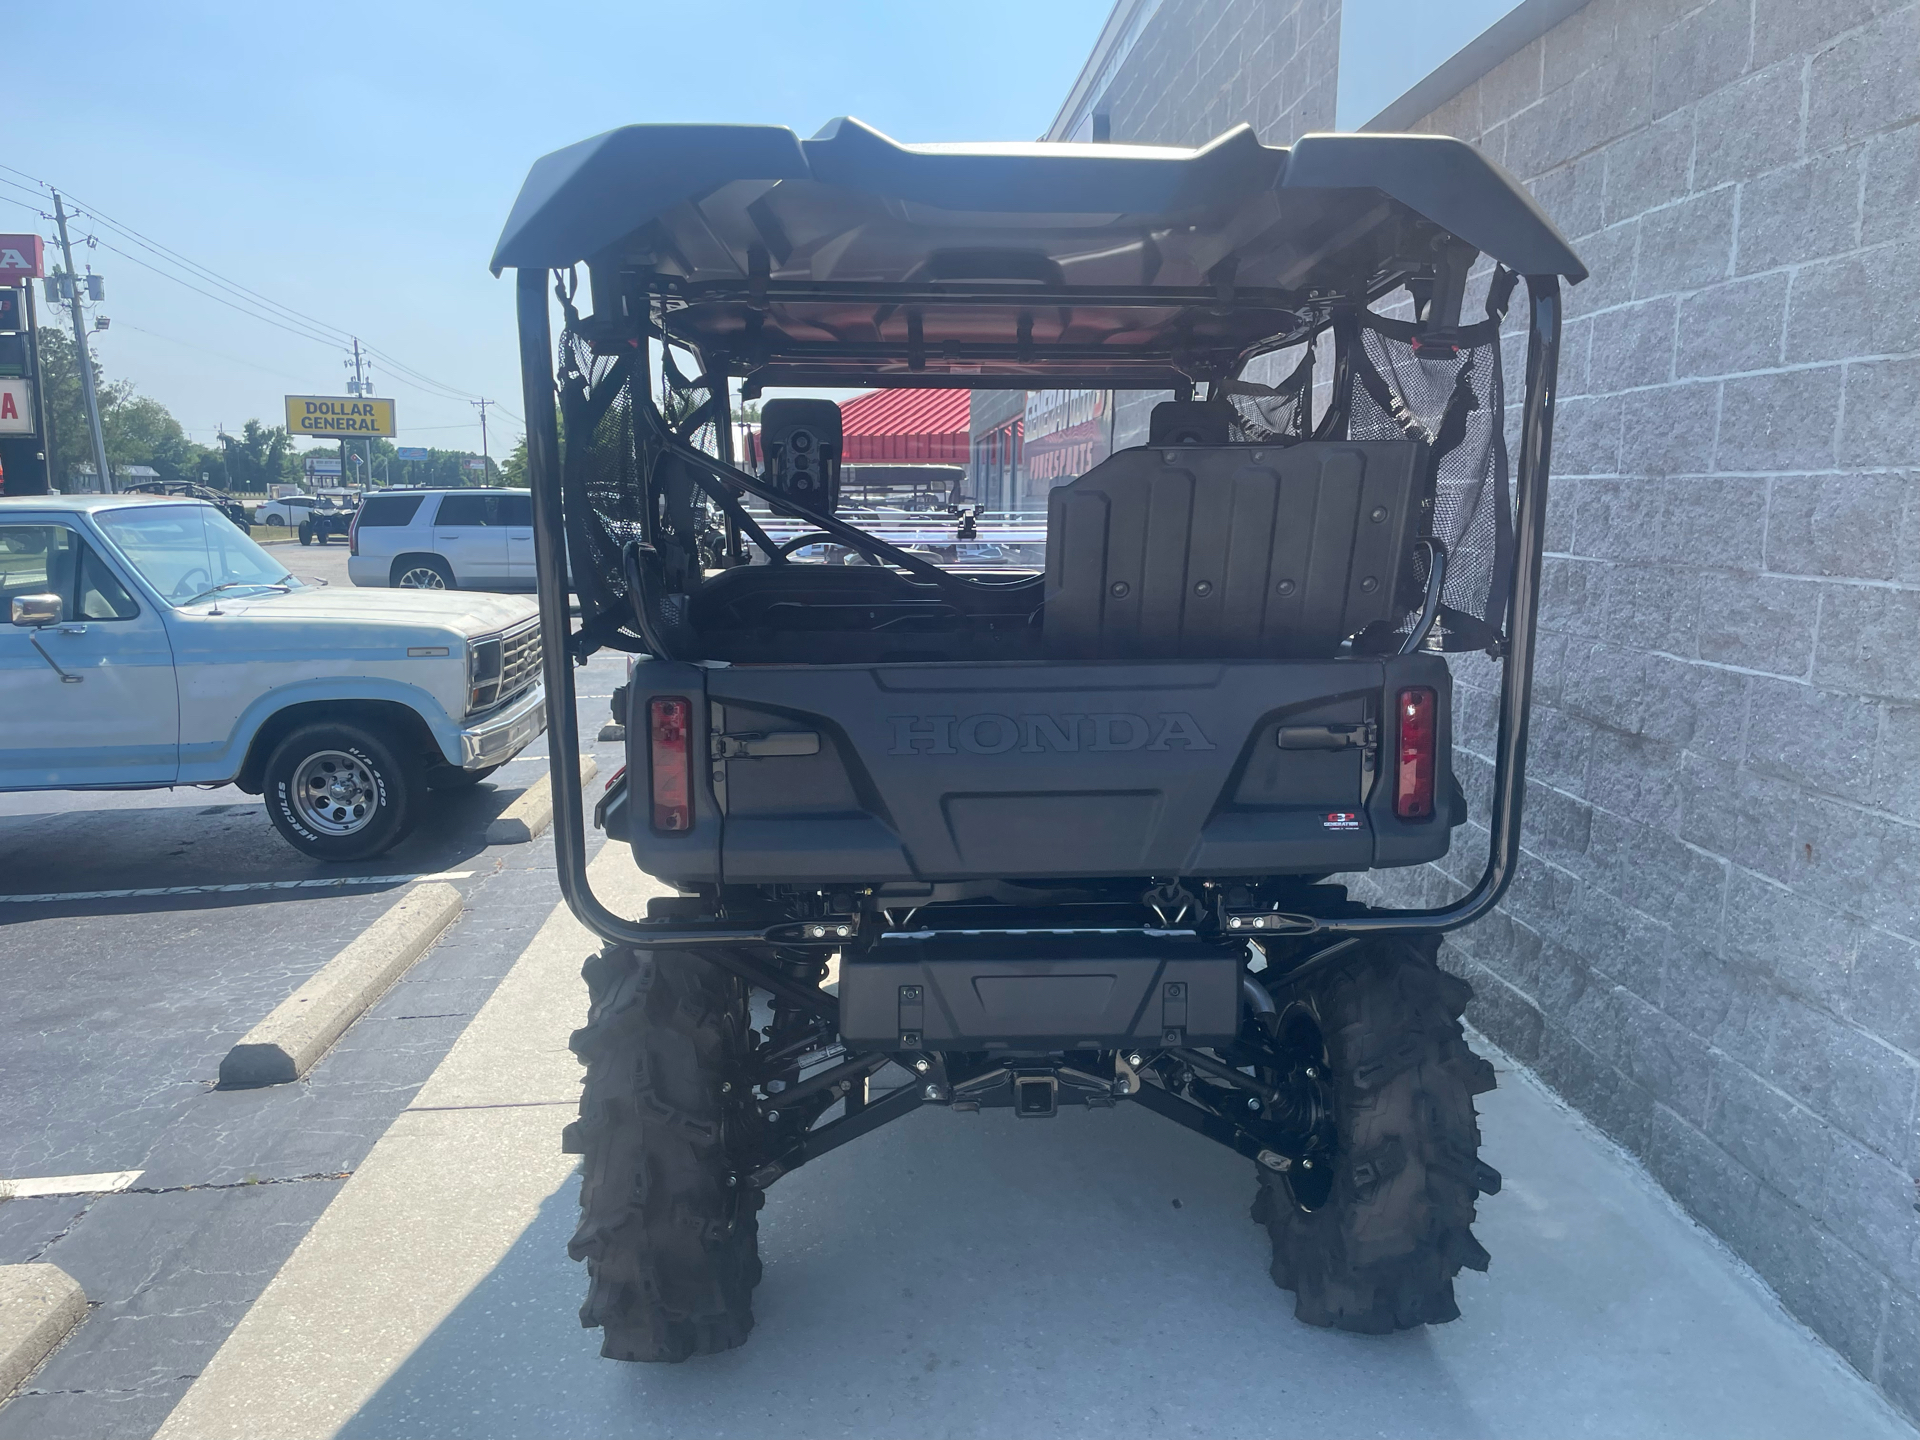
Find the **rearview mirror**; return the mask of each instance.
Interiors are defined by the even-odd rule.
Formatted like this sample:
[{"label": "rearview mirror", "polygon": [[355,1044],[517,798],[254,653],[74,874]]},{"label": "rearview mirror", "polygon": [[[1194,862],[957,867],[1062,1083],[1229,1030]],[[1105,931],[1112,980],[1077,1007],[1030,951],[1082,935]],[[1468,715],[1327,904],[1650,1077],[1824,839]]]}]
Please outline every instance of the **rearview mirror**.
[{"label": "rearview mirror", "polygon": [[49,593],[15,596],[11,605],[11,621],[14,626],[36,627],[60,623],[62,616],[63,606],[60,596]]}]

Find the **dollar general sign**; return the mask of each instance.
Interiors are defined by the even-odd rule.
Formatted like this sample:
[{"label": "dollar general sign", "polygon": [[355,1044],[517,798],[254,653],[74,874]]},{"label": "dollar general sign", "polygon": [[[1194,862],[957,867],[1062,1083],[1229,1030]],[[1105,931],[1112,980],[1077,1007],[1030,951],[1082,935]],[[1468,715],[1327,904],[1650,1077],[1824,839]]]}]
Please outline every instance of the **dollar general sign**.
[{"label": "dollar general sign", "polygon": [[287,396],[286,401],[287,428],[292,435],[326,438],[392,437],[396,434],[393,401],[388,399],[354,398],[327,396]]}]

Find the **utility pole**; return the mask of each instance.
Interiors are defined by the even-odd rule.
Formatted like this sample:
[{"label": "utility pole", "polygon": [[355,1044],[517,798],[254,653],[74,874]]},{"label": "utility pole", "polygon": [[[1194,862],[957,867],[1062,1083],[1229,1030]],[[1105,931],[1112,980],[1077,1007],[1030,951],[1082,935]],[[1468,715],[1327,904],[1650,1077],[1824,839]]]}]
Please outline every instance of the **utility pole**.
[{"label": "utility pole", "polygon": [[496,403],[484,398],[470,402],[479,412],[483,443],[483,456],[482,485],[490,484],[490,457],[487,434],[487,408]]},{"label": "utility pole", "polygon": [[56,210],[56,218],[64,260],[78,363],[94,452],[99,475],[107,493],[113,493],[115,489],[108,463],[101,422],[93,367],[87,340],[81,301],[81,285],[75,269],[61,194],[56,189],[52,192]]},{"label": "utility pole", "polygon": [[[370,396],[373,388],[370,380],[365,377],[362,352],[357,337],[353,337],[353,359],[351,363],[355,376],[348,386],[350,393],[357,397]],[[365,475],[368,486],[372,483],[371,439],[363,436],[363,448],[365,463]],[[343,472],[342,482],[347,479]]]}]

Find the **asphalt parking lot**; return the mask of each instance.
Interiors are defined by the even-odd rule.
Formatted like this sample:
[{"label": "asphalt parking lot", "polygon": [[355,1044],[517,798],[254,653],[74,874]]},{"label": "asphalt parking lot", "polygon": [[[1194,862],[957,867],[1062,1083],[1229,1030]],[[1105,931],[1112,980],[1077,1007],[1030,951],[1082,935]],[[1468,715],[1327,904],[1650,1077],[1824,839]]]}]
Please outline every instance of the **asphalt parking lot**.
[{"label": "asphalt parking lot", "polygon": [[[299,856],[274,832],[259,798],[230,789],[0,795],[0,1096],[0,1176],[29,1179],[140,1170],[123,1193],[0,1200],[0,1265],[41,1259],[61,1266],[83,1285],[91,1317],[14,1400],[0,1407],[0,1437],[148,1437],[474,1014],[557,903],[550,835],[526,845],[487,846],[487,824],[546,770],[544,739],[472,792],[437,795],[430,813],[404,843],[378,861],[331,867]],[[465,914],[302,1082],[263,1090],[216,1089],[217,1065],[229,1046],[425,876],[443,878],[463,892]],[[584,746],[608,776],[621,762],[617,747],[595,741],[625,662],[609,654],[578,673]],[[275,547],[295,573],[345,585],[346,546]]]},{"label": "asphalt parking lot", "polygon": [[329,543],[303,546],[296,541],[277,541],[268,547],[296,577],[306,580],[323,580],[329,585],[352,586],[348,574],[349,548],[343,541],[335,540]]}]

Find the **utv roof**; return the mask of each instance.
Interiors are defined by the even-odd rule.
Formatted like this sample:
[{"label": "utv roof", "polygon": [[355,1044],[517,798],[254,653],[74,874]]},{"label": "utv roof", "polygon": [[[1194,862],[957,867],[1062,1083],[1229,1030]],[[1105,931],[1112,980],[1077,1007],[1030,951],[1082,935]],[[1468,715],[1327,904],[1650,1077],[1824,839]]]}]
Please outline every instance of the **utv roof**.
[{"label": "utv roof", "polygon": [[493,257],[492,270],[590,265],[598,310],[608,309],[601,289],[624,271],[673,303],[660,323],[729,369],[790,383],[833,370],[887,383],[960,383],[984,361],[1003,361],[1033,377],[1124,363],[1180,368],[1183,354],[1222,355],[1301,327],[1299,309],[1315,290],[1368,300],[1468,246],[1521,273],[1583,279],[1587,270],[1524,190],[1475,148],[1446,136],[1310,134],[1288,148],[1264,146],[1244,124],[1195,149],[1109,144],[902,145],[854,119],[840,118],[807,141],[777,126],[634,125],[607,132],[536,161],[516,201]]}]

